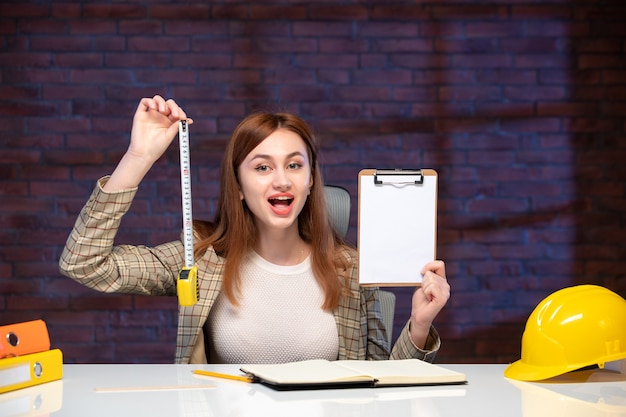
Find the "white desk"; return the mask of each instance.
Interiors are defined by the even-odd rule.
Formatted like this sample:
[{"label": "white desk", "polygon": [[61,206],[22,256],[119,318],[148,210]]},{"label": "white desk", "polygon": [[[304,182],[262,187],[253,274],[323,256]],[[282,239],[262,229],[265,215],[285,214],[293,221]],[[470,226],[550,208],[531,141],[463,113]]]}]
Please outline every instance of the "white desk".
[{"label": "white desk", "polygon": [[[30,415],[109,417],[141,416],[256,417],[264,416],[307,417],[327,416],[358,417],[378,416],[391,417],[413,416],[426,417],[490,417],[561,417],[607,417],[626,416],[626,375],[608,370],[583,371],[566,377],[557,378],[548,383],[524,383],[507,379],[503,375],[504,365],[440,365],[465,373],[470,383],[460,386],[418,387],[301,391],[279,391],[257,384],[196,376],[192,374],[192,369],[203,369],[238,374],[238,367],[229,365],[65,365],[63,380],[0,395],[0,417]],[[97,389],[130,387],[153,388],[145,391],[125,390],[114,392],[98,392]],[[196,390],[190,385],[204,385]]]}]

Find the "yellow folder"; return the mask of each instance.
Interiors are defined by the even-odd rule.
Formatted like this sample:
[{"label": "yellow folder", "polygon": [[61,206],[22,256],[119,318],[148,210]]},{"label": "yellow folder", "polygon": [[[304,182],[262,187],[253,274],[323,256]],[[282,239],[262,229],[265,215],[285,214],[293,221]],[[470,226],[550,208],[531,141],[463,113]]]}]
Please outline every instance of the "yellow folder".
[{"label": "yellow folder", "polygon": [[61,350],[56,349],[24,355],[0,359],[0,393],[12,391],[61,379],[63,374],[63,358]]}]

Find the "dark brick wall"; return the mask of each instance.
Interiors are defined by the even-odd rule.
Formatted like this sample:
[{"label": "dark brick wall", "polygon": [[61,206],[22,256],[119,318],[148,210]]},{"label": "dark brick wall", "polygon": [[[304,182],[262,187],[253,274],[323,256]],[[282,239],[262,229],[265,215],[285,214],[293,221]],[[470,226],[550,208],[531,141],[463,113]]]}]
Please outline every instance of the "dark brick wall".
[{"label": "dark brick wall", "polygon": [[[438,362],[507,362],[518,358],[524,322],[536,304],[553,290],[580,283],[597,283],[626,296],[626,122],[626,6],[622,0],[529,0],[321,1],[152,1],[7,1],[0,3],[0,323],[45,318],[54,345],[64,350],[66,362],[172,362],[176,322],[176,300],[96,294],[59,275],[56,263],[69,230],[98,177],[111,171],[127,146],[132,115],[140,97],[158,94],[176,98],[196,121],[191,132],[195,217],[211,218],[217,193],[218,166],[225,139],[235,123],[254,109],[281,109],[301,114],[320,132],[325,181],[345,186],[352,192],[356,209],[356,177],[364,167],[432,167],[440,173],[438,256],[445,260],[453,297],[436,322],[444,341]],[[118,237],[119,242],[155,244],[178,237],[180,226],[178,152],[175,145],[148,175]],[[395,289],[399,298],[396,333],[408,316],[411,289]],[[350,237],[355,241],[357,217],[354,209]]]}]

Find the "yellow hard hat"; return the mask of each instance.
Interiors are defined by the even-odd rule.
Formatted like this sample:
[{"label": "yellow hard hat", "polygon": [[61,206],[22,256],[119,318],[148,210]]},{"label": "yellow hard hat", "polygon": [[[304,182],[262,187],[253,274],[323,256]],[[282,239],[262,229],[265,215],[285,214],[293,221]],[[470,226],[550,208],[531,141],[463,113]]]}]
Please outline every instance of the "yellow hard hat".
[{"label": "yellow hard hat", "polygon": [[509,365],[504,372],[505,377],[525,381],[535,381],[549,378],[589,366],[596,365],[603,369],[605,362],[620,360],[626,358],[626,300],[617,294],[603,287],[594,285],[578,285],[556,291],[540,302],[529,317],[522,337],[521,359]]}]

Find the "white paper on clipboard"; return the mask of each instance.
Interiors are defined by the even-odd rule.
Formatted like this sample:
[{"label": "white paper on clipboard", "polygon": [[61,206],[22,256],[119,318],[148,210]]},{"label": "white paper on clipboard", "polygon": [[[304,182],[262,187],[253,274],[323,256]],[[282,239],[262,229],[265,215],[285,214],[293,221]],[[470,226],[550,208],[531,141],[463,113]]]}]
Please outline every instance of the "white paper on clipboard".
[{"label": "white paper on clipboard", "polygon": [[411,170],[401,169],[386,170],[366,169],[359,172],[358,189],[358,231],[359,277],[360,284],[366,286],[398,286],[419,284],[422,280],[421,269],[426,263],[436,259],[437,181],[436,170],[428,169]]}]

